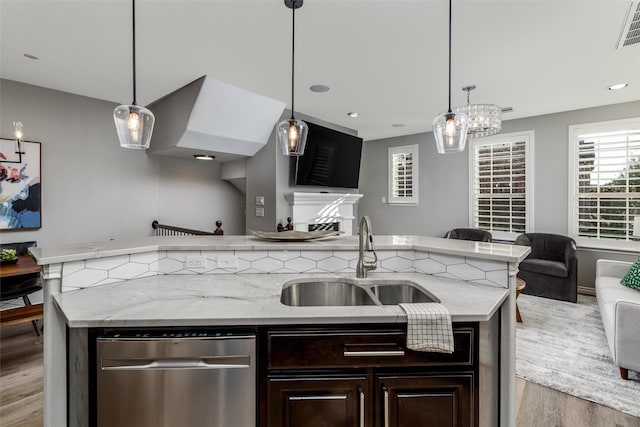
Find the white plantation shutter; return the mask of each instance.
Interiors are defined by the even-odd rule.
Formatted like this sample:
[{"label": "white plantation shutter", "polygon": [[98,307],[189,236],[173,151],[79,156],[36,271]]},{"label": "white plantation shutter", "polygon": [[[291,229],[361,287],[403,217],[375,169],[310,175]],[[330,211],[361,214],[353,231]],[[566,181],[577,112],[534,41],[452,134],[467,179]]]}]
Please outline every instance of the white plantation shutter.
[{"label": "white plantation shutter", "polygon": [[637,240],[633,235],[634,218],[640,217],[640,119],[625,120],[576,126],[571,126],[572,144],[571,152],[573,168],[571,168],[573,183],[571,189],[572,203],[570,207],[570,221],[573,235],[579,242],[588,246],[603,241],[613,244]]},{"label": "white plantation shutter", "polygon": [[393,155],[393,186],[392,190],[394,198],[413,197],[413,153],[398,153]]},{"label": "white plantation shutter", "polygon": [[472,208],[471,221],[472,227],[490,231],[497,239],[512,239],[528,230],[531,193],[528,189],[530,179],[529,156],[530,134],[501,135],[497,137],[475,140],[471,147],[472,171],[471,178]]},{"label": "white plantation shutter", "polygon": [[388,148],[388,158],[389,164],[388,168],[389,184],[388,200],[390,204],[418,204],[418,145],[394,147]]}]

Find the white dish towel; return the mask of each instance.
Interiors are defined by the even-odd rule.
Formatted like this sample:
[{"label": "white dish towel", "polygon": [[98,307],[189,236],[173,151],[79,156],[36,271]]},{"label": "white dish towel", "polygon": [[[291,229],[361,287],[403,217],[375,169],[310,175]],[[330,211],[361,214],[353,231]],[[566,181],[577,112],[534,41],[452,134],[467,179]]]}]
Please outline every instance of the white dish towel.
[{"label": "white dish towel", "polygon": [[398,305],[406,312],[408,320],[407,327],[407,347],[412,350],[427,352],[453,353],[454,349],[454,342],[453,338],[451,317],[449,312],[442,304],[436,303],[402,303]]}]

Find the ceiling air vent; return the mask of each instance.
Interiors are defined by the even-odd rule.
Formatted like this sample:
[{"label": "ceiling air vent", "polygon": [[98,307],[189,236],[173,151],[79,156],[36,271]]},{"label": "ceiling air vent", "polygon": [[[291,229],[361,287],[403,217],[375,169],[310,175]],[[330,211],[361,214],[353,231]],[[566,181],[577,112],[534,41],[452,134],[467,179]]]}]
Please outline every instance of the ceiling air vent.
[{"label": "ceiling air vent", "polygon": [[630,5],[620,35],[617,47],[617,49],[628,46],[640,43],[640,0],[633,0]]}]

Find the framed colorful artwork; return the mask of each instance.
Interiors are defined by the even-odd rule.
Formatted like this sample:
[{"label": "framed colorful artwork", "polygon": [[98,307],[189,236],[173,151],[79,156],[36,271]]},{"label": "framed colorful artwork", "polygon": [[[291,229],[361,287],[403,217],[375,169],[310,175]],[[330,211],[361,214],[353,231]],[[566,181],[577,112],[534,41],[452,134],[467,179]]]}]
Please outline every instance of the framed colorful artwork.
[{"label": "framed colorful artwork", "polygon": [[0,231],[37,229],[41,228],[41,144],[37,142],[23,141],[19,143],[12,139],[0,139]]}]

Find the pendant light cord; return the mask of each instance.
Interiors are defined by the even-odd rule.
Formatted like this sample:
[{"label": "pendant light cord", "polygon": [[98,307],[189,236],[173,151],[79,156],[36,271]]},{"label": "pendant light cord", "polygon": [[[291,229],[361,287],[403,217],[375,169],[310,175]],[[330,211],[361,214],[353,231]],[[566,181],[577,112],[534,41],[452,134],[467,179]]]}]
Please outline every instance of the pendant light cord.
[{"label": "pendant light cord", "polygon": [[136,31],[135,8],[135,0],[132,0],[132,39],[133,43],[132,56],[133,62],[132,60],[133,68],[133,100],[132,104],[136,106]]},{"label": "pendant light cord", "polygon": [[291,92],[292,100],[291,117],[292,121],[295,117],[294,116],[294,81],[295,65],[294,67],[295,61],[295,13],[296,5],[294,0],[294,4],[292,6],[292,51],[291,74]]},{"label": "pendant light cord", "polygon": [[452,36],[452,0],[449,0],[449,56],[448,60],[449,64],[449,74],[448,79],[449,77],[448,98],[448,112],[450,113],[452,112],[451,107],[451,60],[452,54],[451,56]]}]

